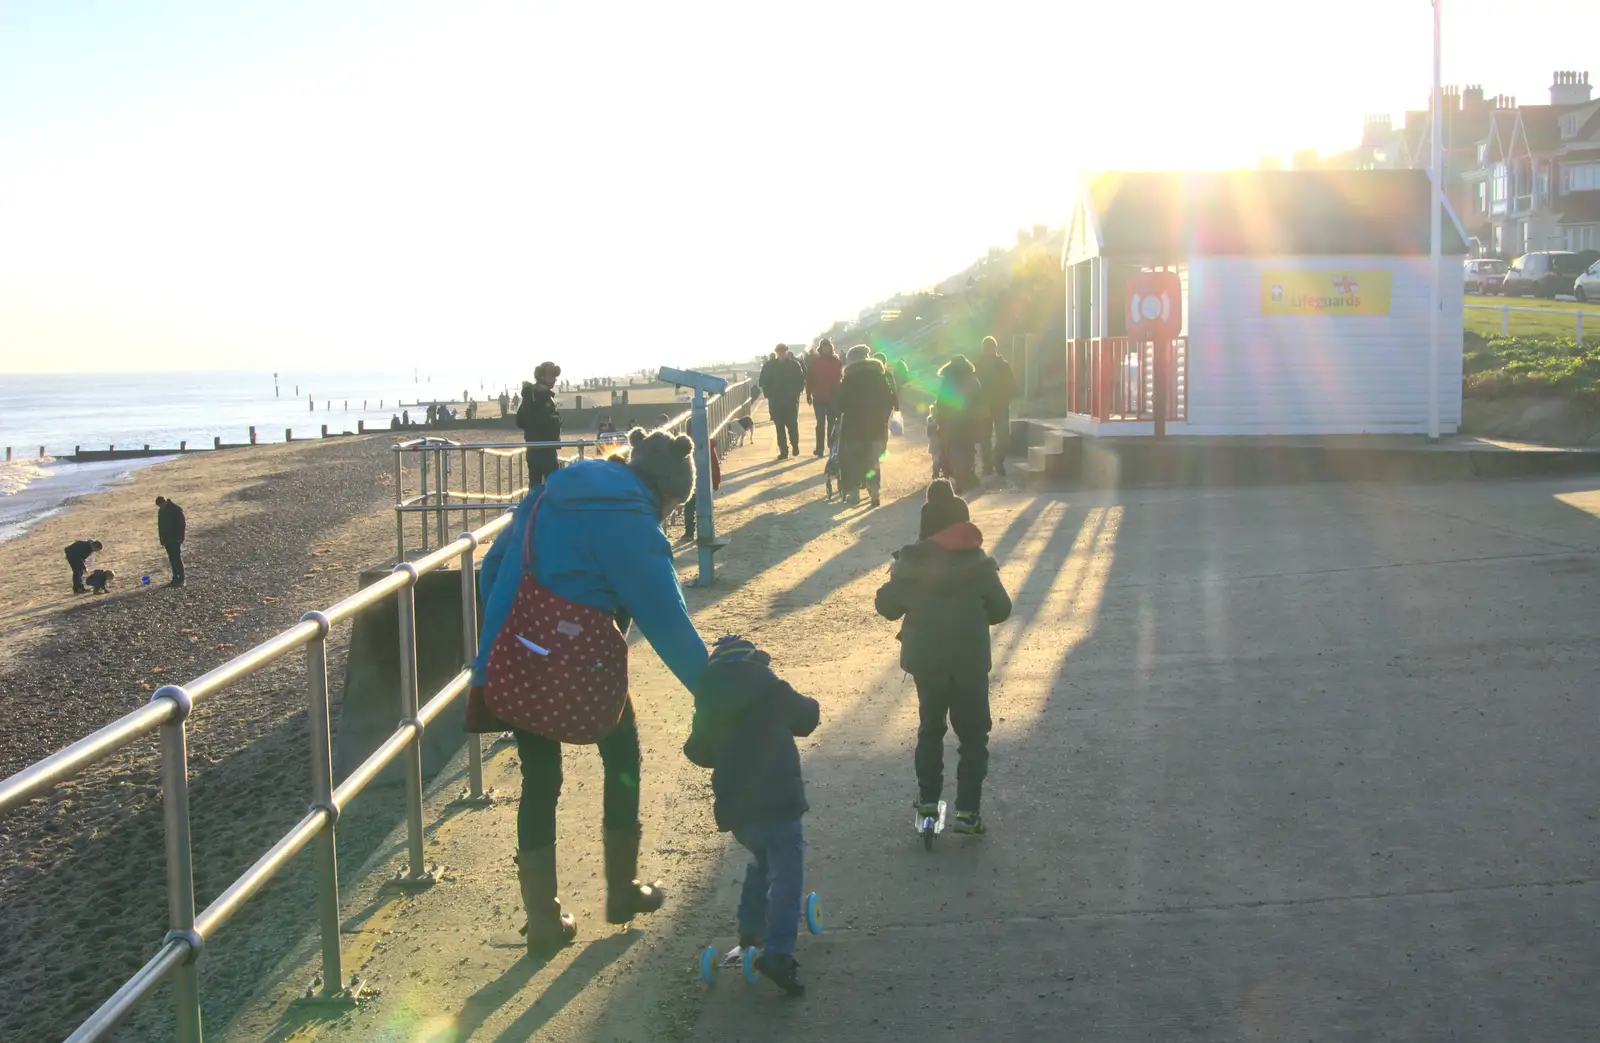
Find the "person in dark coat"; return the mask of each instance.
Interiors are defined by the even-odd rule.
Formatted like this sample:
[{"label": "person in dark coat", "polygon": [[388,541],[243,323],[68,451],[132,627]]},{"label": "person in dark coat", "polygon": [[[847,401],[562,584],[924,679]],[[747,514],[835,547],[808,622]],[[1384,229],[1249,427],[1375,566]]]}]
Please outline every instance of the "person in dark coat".
[{"label": "person in dark coat", "polygon": [[875,608],[885,619],[902,620],[900,666],[912,676],[917,687],[920,723],[914,761],[919,790],[918,815],[937,815],[943,780],[943,744],[947,719],[959,741],[955,832],[981,834],[984,830],[980,812],[982,786],[988,767],[988,736],[992,725],[989,706],[990,628],[1008,619],[1013,605],[999,577],[995,560],[983,552],[983,533],[971,522],[967,504],[956,495],[948,480],[931,482],[922,512],[918,541],[896,552],[889,580],[876,593]]},{"label": "person in dark coat", "polygon": [[1008,361],[1000,354],[997,341],[993,336],[986,336],[982,342],[980,358],[975,367],[976,376],[982,386],[982,413],[978,419],[981,436],[979,442],[985,474],[1005,474],[1004,462],[1010,439],[1010,405],[1016,389],[1015,375]]},{"label": "person in dark coat", "polygon": [[958,495],[978,485],[976,470],[976,445],[988,425],[982,386],[970,361],[963,355],[956,355],[937,371],[941,381],[938,393],[940,432],[955,491]]},{"label": "person in dark coat", "polygon": [[787,344],[778,344],[773,355],[763,366],[759,378],[760,391],[768,400],[769,413],[776,429],[780,453],[778,459],[785,460],[792,454],[800,455],[798,428],[799,399],[805,390],[806,378],[800,363],[791,354]]},{"label": "person in dark coat", "polygon": [[[535,380],[522,385],[522,401],[516,412],[516,421],[527,442],[556,442],[561,440],[562,426],[560,412],[554,396],[553,386],[562,371],[556,363],[546,361],[535,369]],[[530,447],[526,451],[530,487],[540,485],[560,466],[557,448],[553,446],[541,447]]]},{"label": "person in dark coat", "polygon": [[712,769],[715,820],[719,831],[728,832],[751,853],[738,910],[739,945],[763,950],[756,961],[758,969],[791,995],[803,994],[793,956],[803,888],[803,816],[808,810],[795,736],[809,736],[819,724],[820,712],[818,701],[799,694],[771,670],[769,656],[738,635],[719,638],[694,689],[695,711],[690,735],[682,750],[692,763]]},{"label": "person in dark coat", "polygon": [[88,593],[84,580],[87,567],[96,553],[103,549],[103,545],[99,540],[78,540],[65,548],[65,555],[72,571],[73,593]]},{"label": "person in dark coat", "polygon": [[873,507],[880,506],[881,461],[887,447],[889,419],[897,404],[890,378],[882,363],[871,357],[870,348],[863,343],[849,349],[838,396],[840,416],[839,445],[840,489],[846,504],[859,504],[859,492],[863,483],[867,486]]},{"label": "person in dark coat", "polygon": [[185,582],[185,573],[181,552],[181,548],[186,536],[186,517],[181,507],[169,499],[159,496],[154,500],[158,510],[158,538],[169,558],[171,578],[168,586],[183,587]]}]

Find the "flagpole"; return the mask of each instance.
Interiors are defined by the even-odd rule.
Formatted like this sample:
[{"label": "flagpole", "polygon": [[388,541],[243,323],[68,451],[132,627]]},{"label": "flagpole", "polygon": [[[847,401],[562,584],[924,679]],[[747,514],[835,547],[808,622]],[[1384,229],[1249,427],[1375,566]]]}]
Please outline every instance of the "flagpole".
[{"label": "flagpole", "polygon": [[1436,441],[1440,436],[1439,395],[1439,350],[1442,298],[1441,275],[1442,259],[1443,149],[1442,142],[1444,115],[1442,108],[1441,18],[1442,0],[1433,0],[1433,66],[1430,183],[1430,266],[1428,386],[1428,438]]}]

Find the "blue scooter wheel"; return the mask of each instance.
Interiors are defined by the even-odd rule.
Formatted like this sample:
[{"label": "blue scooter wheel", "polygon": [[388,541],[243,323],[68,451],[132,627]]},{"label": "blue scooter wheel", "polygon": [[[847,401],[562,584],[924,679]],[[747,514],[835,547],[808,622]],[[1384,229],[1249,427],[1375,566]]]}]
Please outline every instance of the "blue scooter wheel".
[{"label": "blue scooter wheel", "polygon": [[812,935],[818,935],[822,933],[824,926],[824,911],[821,899],[816,892],[812,892],[807,895],[804,904],[804,912],[807,928]]},{"label": "blue scooter wheel", "polygon": [[741,968],[744,979],[747,983],[754,984],[760,981],[761,974],[755,963],[762,951],[753,946],[743,948],[741,955]]},{"label": "blue scooter wheel", "polygon": [[701,951],[699,963],[699,968],[702,979],[709,984],[715,985],[718,981],[720,958],[717,949],[713,946],[708,946]]}]

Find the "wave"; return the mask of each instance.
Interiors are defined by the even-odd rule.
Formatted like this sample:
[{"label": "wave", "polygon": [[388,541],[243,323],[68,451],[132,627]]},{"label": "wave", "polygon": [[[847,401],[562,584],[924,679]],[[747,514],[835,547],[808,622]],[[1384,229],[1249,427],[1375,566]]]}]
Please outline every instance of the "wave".
[{"label": "wave", "polygon": [[0,496],[10,496],[19,493],[37,480],[50,477],[55,473],[48,465],[55,463],[52,456],[27,460],[0,461]]}]

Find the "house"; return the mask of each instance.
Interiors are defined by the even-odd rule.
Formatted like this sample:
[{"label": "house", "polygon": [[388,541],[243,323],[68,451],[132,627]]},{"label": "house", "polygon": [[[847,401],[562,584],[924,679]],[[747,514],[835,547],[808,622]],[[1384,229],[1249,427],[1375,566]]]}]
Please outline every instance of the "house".
[{"label": "house", "polygon": [[1553,76],[1549,104],[1517,106],[1514,99],[1502,100],[1493,111],[1484,135],[1476,144],[1475,163],[1459,177],[1467,189],[1465,205],[1459,210],[1468,233],[1481,239],[1487,252],[1507,259],[1536,250],[1580,250],[1600,248],[1600,100],[1594,100],[1588,72],[1558,71]]},{"label": "house", "polygon": [[[1427,173],[1415,170],[1103,173],[1086,180],[1079,193],[1061,259],[1066,272],[1067,427],[1090,436],[1151,434],[1155,426],[1155,348],[1126,337],[1124,286],[1131,272],[1154,268],[1176,269],[1182,289],[1182,330],[1171,351],[1165,415],[1169,433],[1192,435],[1319,435],[1373,433],[1426,433],[1429,409],[1430,191]],[[1436,386],[1441,432],[1455,432],[1460,422],[1463,294],[1460,265],[1468,244],[1448,205],[1443,216],[1441,344]]]}]

